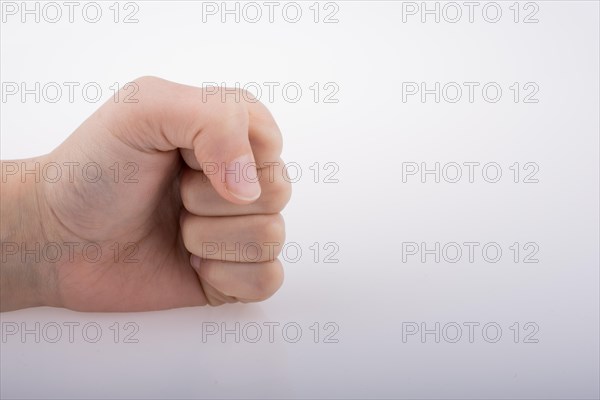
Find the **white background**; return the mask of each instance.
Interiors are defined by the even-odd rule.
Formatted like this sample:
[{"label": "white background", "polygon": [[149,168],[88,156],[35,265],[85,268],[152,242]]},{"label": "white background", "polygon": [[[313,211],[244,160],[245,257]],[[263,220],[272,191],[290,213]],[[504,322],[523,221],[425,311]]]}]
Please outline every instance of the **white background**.
[{"label": "white background", "polygon": [[[599,58],[599,7],[597,2],[537,1],[533,5],[518,4],[519,22],[514,22],[513,2],[498,2],[502,15],[496,24],[485,20],[480,2],[469,23],[468,8],[460,3],[463,15],[456,24],[430,15],[403,15],[403,3],[347,1],[320,5],[319,23],[315,23],[312,2],[299,2],[303,15],[297,24],[284,20],[280,2],[271,24],[262,1],[263,18],[257,23],[203,14],[202,2],[137,1],[136,24],[115,23],[110,1],[100,3],[104,15],[98,23],[86,23],[78,7],[70,24],[66,13],[57,23],[3,14],[0,63],[2,83],[69,82],[95,82],[104,90],[100,102],[86,101],[78,89],[72,103],[65,92],[57,103],[16,95],[1,99],[1,159],[32,157],[51,151],[112,94],[110,87],[148,74],[191,85],[279,82],[271,100],[264,84],[261,100],[270,107],[285,135],[284,160],[300,164],[302,173],[286,211],[287,240],[303,248],[298,262],[292,248],[285,263],[286,281],[281,290],[265,303],[127,314],[87,314],[43,307],[2,314],[1,321],[31,328],[53,322],[63,326],[63,337],[56,343],[10,334],[1,344],[0,395],[4,398],[167,398],[314,397],[363,398],[599,398],[598,266]],[[408,243],[480,242],[472,264],[465,252],[457,263],[411,255],[403,263],[403,244]],[[480,163],[470,184],[465,166],[459,183],[435,182],[431,174],[423,184],[419,174],[402,179],[403,163]],[[472,104],[465,87],[458,103],[415,95],[403,102],[403,82],[425,82],[431,90],[436,82],[479,82]],[[310,86],[317,81],[322,89],[326,82],[337,84],[336,103],[315,102]],[[202,339],[209,322],[232,329],[240,322],[241,337],[213,335]],[[434,334],[402,336],[410,321],[431,330],[440,323],[440,341],[436,343]],[[482,178],[481,166],[494,161],[502,167],[502,178],[495,184]],[[497,242],[503,253],[498,263],[487,262],[480,253],[483,244]],[[86,342],[80,327],[92,321],[103,329],[98,343]],[[503,91],[498,103],[484,100],[480,87],[495,81]],[[242,328],[252,322],[264,328],[259,343],[249,343]],[[284,98],[280,88],[293,81],[303,89],[299,102]],[[489,342],[482,329],[486,323],[497,323],[503,333],[496,343]],[[138,343],[123,343],[124,323],[136,323]],[[526,162],[538,165],[537,183],[523,183]],[[536,103],[524,103],[527,82],[537,84]],[[523,263],[529,241],[537,245],[536,263]],[[337,165],[336,182],[324,183],[328,161]],[[296,322],[303,334],[295,344],[293,328],[284,336],[281,327]],[[69,343],[65,322],[78,322],[73,343]],[[279,323],[271,344],[265,322]],[[522,169],[517,184],[509,167],[517,161]],[[454,333],[452,322],[462,327],[462,338],[451,344]],[[325,336],[337,326],[336,343],[325,343]],[[537,8],[536,23],[523,23],[523,18]],[[516,242],[522,247],[516,263],[510,246]],[[470,343],[467,322],[479,323]],[[323,18],[333,10],[338,23],[323,23]],[[119,343],[114,343],[113,323],[120,323]],[[520,95],[516,104],[510,86],[519,83]],[[336,263],[323,262],[337,245]],[[538,343],[525,343],[525,335],[538,327],[533,337]],[[309,167],[317,161],[321,167],[318,179]],[[518,343],[514,340],[514,322],[520,323]],[[120,3],[120,20],[131,10]],[[316,241],[320,250],[317,260],[311,247]],[[315,321],[320,334],[315,344]]]}]

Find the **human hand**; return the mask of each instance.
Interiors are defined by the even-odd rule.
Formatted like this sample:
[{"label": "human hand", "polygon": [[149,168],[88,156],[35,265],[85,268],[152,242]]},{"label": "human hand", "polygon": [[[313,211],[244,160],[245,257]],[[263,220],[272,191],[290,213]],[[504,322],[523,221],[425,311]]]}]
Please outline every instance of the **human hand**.
[{"label": "human hand", "polygon": [[[282,265],[276,258],[284,242],[284,224],[280,212],[289,200],[291,189],[281,158],[282,140],[280,131],[266,107],[246,93],[239,96],[208,95],[201,89],[150,77],[135,80],[137,103],[108,101],[85,121],[66,141],[48,155],[16,163],[2,162],[2,261],[0,293],[2,311],[34,306],[47,305],[85,311],[139,311],[240,301],[245,302],[265,300],[279,288],[283,279]],[[20,171],[55,167],[54,162],[62,169],[62,177],[55,182],[50,179],[35,180],[33,174],[21,175]],[[43,251],[53,251],[57,244],[62,255],[57,262],[49,262]],[[42,255],[25,253],[39,245]],[[97,175],[99,165],[101,177],[97,182],[90,178]],[[14,172],[14,163],[19,165],[20,173]]]}]

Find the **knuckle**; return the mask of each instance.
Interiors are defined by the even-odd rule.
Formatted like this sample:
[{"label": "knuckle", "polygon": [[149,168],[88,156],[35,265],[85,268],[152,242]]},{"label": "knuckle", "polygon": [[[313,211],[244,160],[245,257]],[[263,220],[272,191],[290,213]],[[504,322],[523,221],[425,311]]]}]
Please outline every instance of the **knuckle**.
[{"label": "knuckle", "polygon": [[283,218],[280,214],[266,216],[262,230],[264,236],[268,241],[277,243],[282,244],[285,239],[285,224]]},{"label": "knuckle", "polygon": [[258,100],[251,92],[246,89],[240,89],[241,98],[246,101],[249,102],[253,103],[258,102]]},{"label": "knuckle", "polygon": [[[249,115],[244,105],[237,102],[233,99],[224,98],[216,108],[218,109],[215,113],[214,119],[211,122],[213,125],[212,129],[214,134],[230,133],[235,132],[246,132],[247,134],[249,123]],[[213,138],[206,138],[206,140],[214,140],[214,136]],[[201,134],[200,137],[204,137]]]},{"label": "knuckle", "polygon": [[163,90],[170,82],[155,76],[142,76],[137,78],[129,83],[132,84],[141,91],[144,92],[156,90]]},{"label": "knuckle", "polygon": [[155,76],[150,75],[146,75],[144,76],[140,76],[132,81],[138,84],[149,84],[156,83],[163,80]]},{"label": "knuckle", "polygon": [[281,263],[278,260],[260,265],[261,270],[257,275],[255,283],[256,300],[259,301],[265,300],[270,297],[280,288],[283,283],[284,277],[283,269]]},{"label": "knuckle", "polygon": [[247,114],[245,105],[237,100],[234,96],[226,96],[224,99],[223,106],[227,112],[228,115],[244,120],[248,120],[250,118]]},{"label": "knuckle", "polygon": [[282,211],[285,207],[289,201],[291,197],[292,189],[291,183],[285,179],[279,178],[273,182],[271,190],[264,200],[264,211],[267,213],[278,213]]}]

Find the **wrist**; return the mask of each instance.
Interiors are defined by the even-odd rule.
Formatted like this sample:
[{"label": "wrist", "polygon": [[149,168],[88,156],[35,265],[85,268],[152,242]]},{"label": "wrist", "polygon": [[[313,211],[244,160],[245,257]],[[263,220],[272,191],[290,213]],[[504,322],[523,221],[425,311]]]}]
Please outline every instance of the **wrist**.
[{"label": "wrist", "polygon": [[43,194],[43,182],[40,178],[41,158],[21,160],[2,161],[0,216],[2,222],[0,228],[1,250],[0,279],[0,311],[9,311],[23,308],[56,304],[56,281],[53,277],[54,266],[47,259],[44,252],[48,249],[54,235],[54,229],[49,224],[49,217]]}]

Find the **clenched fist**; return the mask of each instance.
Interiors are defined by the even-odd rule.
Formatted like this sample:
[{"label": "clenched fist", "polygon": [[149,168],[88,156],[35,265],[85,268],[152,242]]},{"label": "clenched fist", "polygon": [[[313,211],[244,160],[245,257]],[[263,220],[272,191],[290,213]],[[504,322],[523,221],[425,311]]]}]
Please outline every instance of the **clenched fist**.
[{"label": "clenched fist", "polygon": [[27,160],[3,161],[2,166],[2,226],[1,311],[45,305],[84,311],[140,311],[199,305],[260,301],[272,295],[282,285],[283,269],[277,258],[284,241],[284,224],[280,212],[289,200],[291,190],[280,155],[282,148],[281,132],[268,110],[247,92],[208,94],[201,89],[150,77],[135,80],[135,102],[109,100],[83,123],[64,143],[47,155]]}]

